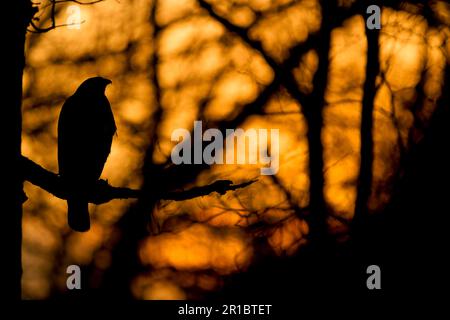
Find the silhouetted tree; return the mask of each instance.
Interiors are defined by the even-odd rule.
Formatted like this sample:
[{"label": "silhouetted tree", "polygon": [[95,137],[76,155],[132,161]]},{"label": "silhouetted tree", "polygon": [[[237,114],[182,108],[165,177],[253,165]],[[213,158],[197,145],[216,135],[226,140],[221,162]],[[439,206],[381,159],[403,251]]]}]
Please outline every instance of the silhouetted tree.
[{"label": "silhouetted tree", "polygon": [[2,153],[5,168],[8,168],[8,173],[3,180],[4,187],[1,192],[2,222],[1,242],[3,249],[2,256],[3,282],[2,289],[6,298],[21,299],[21,275],[22,269],[21,265],[22,211],[22,202],[24,198],[20,166],[21,148],[21,113],[22,91],[22,78],[24,66],[24,49],[26,29],[34,12],[30,0],[18,0],[16,1],[7,1],[3,6],[6,22],[4,22],[7,27],[4,33],[2,68],[3,72],[2,91],[3,118],[2,131],[5,143]]},{"label": "silhouetted tree", "polygon": [[[379,72],[379,29],[372,30],[366,27],[365,32],[367,45],[366,56],[365,79],[363,87],[362,108],[361,113],[360,136],[360,164],[359,175],[357,183],[357,197],[355,203],[355,210],[354,217],[352,222],[355,234],[356,235],[368,214],[368,203],[372,188],[373,164],[374,155],[373,154],[373,122],[374,102],[377,90],[376,79]],[[363,1],[361,5],[361,14],[366,17],[365,10],[370,4],[381,5],[377,2]]]},{"label": "silhouetted tree", "polygon": [[310,226],[310,236],[313,246],[318,246],[319,250],[324,248],[328,237],[327,222],[327,209],[324,198],[324,167],[322,138],[323,116],[323,110],[325,103],[325,95],[328,82],[329,62],[329,58],[331,35],[334,25],[333,13],[337,7],[335,1],[325,1],[320,1],[321,9],[321,22],[316,49],[318,58],[318,67],[313,79],[313,90],[310,96],[307,97],[305,106],[303,104],[303,111],[307,120],[308,131],[307,135],[309,150],[309,162],[310,199],[309,201],[310,213],[307,219]]}]

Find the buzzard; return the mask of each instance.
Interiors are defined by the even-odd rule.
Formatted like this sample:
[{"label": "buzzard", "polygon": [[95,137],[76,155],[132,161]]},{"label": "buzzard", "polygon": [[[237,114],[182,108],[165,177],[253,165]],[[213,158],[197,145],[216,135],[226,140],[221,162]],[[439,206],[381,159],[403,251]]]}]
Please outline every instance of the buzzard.
[{"label": "buzzard", "polygon": [[101,77],[94,77],[86,80],[81,84],[73,95],[66,100],[61,109],[58,124],[58,155],[59,173],[67,192],[68,214],[68,224],[75,231],[83,232],[90,230],[90,220],[88,208],[89,196],[99,179],[110,151],[113,137],[116,131],[116,125],[109,101],[105,95],[106,86],[112,81]]}]

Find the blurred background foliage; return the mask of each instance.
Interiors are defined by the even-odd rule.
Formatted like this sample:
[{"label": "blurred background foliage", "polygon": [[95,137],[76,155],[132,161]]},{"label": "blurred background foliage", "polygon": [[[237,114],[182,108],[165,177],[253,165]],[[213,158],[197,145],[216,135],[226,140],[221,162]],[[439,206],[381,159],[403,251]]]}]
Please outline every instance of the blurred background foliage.
[{"label": "blurred background foliage", "polygon": [[[69,18],[71,5],[79,6],[82,22],[78,28],[60,27],[43,34],[28,33],[27,39],[23,110],[23,154],[52,171],[57,172],[57,120],[62,104],[85,78],[98,75],[111,79],[113,83],[106,92],[115,115],[118,131],[102,177],[115,186],[139,188],[142,184],[144,161],[165,168],[170,167],[171,133],[178,128],[192,129],[194,120],[202,120],[207,128],[242,114],[274,80],[274,72],[264,55],[280,64],[289,58],[291,48],[303,43],[320,29],[321,9],[317,0],[241,0],[208,2],[216,14],[246,31],[250,40],[261,42],[263,53],[209,14],[197,0],[108,0],[91,5],[60,3],[55,20],[62,24]],[[247,115],[239,126],[243,128],[280,128],[280,170],[275,176],[259,176],[259,165],[216,165],[198,172],[191,181],[173,185],[178,189],[207,184],[219,179],[229,179],[236,183],[258,178],[251,186],[219,196],[215,194],[184,201],[160,201],[144,213],[152,218],[151,232],[127,250],[135,251],[139,265],[129,280],[128,291],[137,299],[171,299],[200,298],[220,289],[228,275],[244,271],[261,255],[291,256],[307,244],[308,225],[297,212],[308,211],[309,192],[307,126],[301,105],[281,86],[266,100],[260,113]],[[377,79],[374,119],[374,166],[370,211],[375,214],[383,209],[390,199],[393,185],[401,173],[402,158],[421,138],[442,91],[444,69],[448,63],[450,7],[443,1],[430,1],[430,6],[435,18],[433,24],[422,14],[423,4],[405,3],[397,8],[383,8],[380,38],[380,75]],[[73,233],[66,224],[66,203],[27,182],[24,188],[29,199],[24,206],[23,231],[23,297],[39,299],[66,295],[66,266],[72,264],[82,265],[90,288],[104,288],[104,273],[116,263],[127,264],[113,259],[113,250],[122,240],[120,220],[135,204],[136,200],[117,200],[91,208],[92,228],[88,233]],[[322,139],[324,150],[325,199],[330,210],[327,226],[338,242],[348,239],[348,225],[353,216],[359,165],[359,130],[366,55],[365,22],[362,16],[351,15],[332,31],[329,72]],[[318,64],[318,57],[313,46],[299,57],[293,72],[300,90],[306,94],[313,90],[312,80]],[[49,1],[41,1],[39,26],[50,23]],[[352,6],[354,1],[338,1],[342,11]]]}]

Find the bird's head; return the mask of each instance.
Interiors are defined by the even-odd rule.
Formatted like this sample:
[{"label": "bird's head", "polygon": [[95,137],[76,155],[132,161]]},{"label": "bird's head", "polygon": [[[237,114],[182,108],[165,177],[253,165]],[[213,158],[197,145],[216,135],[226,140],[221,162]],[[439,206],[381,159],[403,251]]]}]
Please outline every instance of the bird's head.
[{"label": "bird's head", "polygon": [[107,85],[111,84],[112,82],[111,80],[101,77],[93,77],[86,80],[81,84],[77,90],[77,93],[89,94],[90,95],[100,94],[104,94]]}]

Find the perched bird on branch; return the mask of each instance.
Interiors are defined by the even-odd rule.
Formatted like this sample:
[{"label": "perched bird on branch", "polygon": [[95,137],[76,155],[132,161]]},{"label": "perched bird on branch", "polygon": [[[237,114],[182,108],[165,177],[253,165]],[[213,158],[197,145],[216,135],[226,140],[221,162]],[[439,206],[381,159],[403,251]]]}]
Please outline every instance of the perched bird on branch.
[{"label": "perched bird on branch", "polygon": [[110,151],[113,137],[116,131],[116,126],[110,104],[105,94],[106,87],[111,81],[101,77],[94,77],[86,80],[80,85],[74,94],[65,101],[60,113],[58,125],[58,153],[59,173],[67,191],[68,213],[68,224],[73,230],[83,232],[90,229],[90,220],[88,208],[88,199],[101,174]]}]

